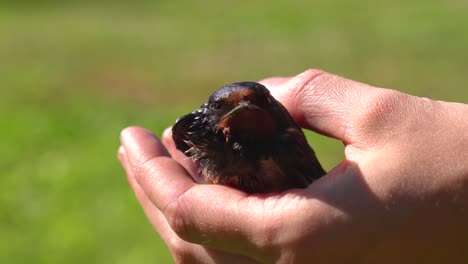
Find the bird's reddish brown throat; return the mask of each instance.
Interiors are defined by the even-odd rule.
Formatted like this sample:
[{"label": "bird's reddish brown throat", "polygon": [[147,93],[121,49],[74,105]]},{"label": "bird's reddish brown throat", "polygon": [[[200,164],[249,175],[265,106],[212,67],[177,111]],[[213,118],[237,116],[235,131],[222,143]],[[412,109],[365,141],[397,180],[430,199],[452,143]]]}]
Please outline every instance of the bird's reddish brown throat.
[{"label": "bird's reddish brown throat", "polygon": [[276,125],[270,113],[255,105],[248,102],[242,102],[222,117],[217,126],[222,130],[227,139],[232,134],[247,138],[271,138],[276,128]]}]

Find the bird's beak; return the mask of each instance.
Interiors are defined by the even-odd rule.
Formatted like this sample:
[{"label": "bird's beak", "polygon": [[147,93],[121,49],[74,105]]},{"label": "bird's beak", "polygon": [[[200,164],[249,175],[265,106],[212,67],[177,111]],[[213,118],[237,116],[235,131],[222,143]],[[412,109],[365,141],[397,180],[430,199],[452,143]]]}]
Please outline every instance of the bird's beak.
[{"label": "bird's beak", "polygon": [[234,134],[239,137],[261,138],[266,137],[273,133],[276,125],[272,117],[268,112],[256,105],[249,102],[242,102],[235,107],[221,118],[218,124],[218,128],[222,129],[225,135]]},{"label": "bird's beak", "polygon": [[247,101],[245,102],[241,102],[241,103],[226,114],[223,117],[222,115],[221,121],[224,119],[229,118],[235,115],[240,112],[240,111],[249,109],[252,110],[262,110],[257,106]]}]

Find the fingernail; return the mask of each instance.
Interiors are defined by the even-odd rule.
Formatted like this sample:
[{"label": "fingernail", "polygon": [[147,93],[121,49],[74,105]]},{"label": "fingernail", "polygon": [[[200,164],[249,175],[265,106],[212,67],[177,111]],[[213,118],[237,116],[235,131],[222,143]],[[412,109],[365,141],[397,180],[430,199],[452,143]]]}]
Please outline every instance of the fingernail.
[{"label": "fingernail", "polygon": [[277,86],[281,85],[286,82],[286,81],[290,79],[289,77],[271,77],[260,81],[259,82],[269,88],[272,86]]},{"label": "fingernail", "polygon": [[168,127],[164,130],[162,135],[164,139],[166,137],[170,137],[170,136],[172,132],[172,126],[171,126],[169,127]]},{"label": "fingernail", "polygon": [[134,127],[128,127],[124,129],[123,129],[120,134],[120,138],[121,142],[127,138],[129,134],[129,130],[130,130]]},{"label": "fingernail", "polygon": [[126,170],[127,167],[127,159],[125,149],[123,146],[120,146],[118,150],[118,158],[120,161],[122,165]]}]

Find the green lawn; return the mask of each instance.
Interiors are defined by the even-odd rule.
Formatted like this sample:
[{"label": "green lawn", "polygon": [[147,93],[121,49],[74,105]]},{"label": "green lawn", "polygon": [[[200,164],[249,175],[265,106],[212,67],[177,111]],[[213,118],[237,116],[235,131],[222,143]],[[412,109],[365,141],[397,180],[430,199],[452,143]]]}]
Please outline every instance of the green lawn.
[{"label": "green lawn", "polygon": [[[46,1],[41,4],[25,1],[14,4],[0,4],[0,263],[171,263],[167,249],[147,222],[127,184],[125,176],[116,159],[120,129],[130,125],[146,126],[159,134],[179,116],[199,106],[213,90],[227,83],[244,80],[258,80],[271,75],[292,75],[311,67],[320,68],[364,82],[436,99],[468,102],[468,5],[462,1],[394,1],[385,4],[374,1],[291,1],[287,4],[264,1],[220,4],[213,0],[199,5],[177,1],[134,1],[132,5],[117,1],[105,1],[101,4]],[[343,158],[342,143],[309,133],[311,142],[326,168],[330,169]]]}]

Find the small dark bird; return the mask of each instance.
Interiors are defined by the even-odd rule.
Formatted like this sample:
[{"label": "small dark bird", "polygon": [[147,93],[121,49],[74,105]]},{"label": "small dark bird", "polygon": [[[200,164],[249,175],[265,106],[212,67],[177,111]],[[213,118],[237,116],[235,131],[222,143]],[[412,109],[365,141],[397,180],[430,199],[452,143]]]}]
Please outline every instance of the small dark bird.
[{"label": "small dark bird", "polygon": [[172,129],[174,140],[177,148],[199,164],[199,172],[208,183],[223,184],[237,188],[249,193],[264,193],[279,192],[292,188],[305,188],[312,182],[326,173],[315,156],[314,152],[307,142],[301,129],[294,121],[284,106],[271,95],[268,89],[259,83],[251,82],[239,82],[222,87],[210,96],[208,102],[203,104],[201,108],[179,118]]}]

